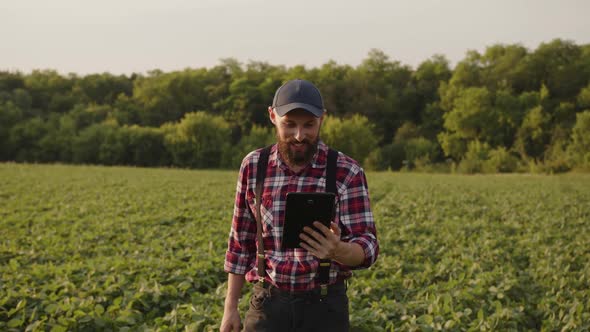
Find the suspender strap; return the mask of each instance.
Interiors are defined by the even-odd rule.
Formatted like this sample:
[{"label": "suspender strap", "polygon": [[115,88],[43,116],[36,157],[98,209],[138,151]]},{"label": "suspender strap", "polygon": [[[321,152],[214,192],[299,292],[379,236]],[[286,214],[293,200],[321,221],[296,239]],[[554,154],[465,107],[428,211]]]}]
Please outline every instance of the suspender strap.
[{"label": "suspender strap", "polygon": [[337,165],[338,151],[334,150],[330,148],[328,151],[327,165],[326,180],[326,192],[330,192],[336,194],[337,194],[336,181],[336,173]]},{"label": "suspender strap", "polygon": [[271,146],[268,146],[261,150],[257,164],[256,183],[255,193],[256,195],[255,201],[256,209],[257,237],[258,246],[257,247],[257,270],[259,278],[259,281],[263,282],[266,276],[265,259],[263,238],[262,231],[262,219],[260,206],[261,206],[262,197],[268,162]]},{"label": "suspender strap", "polygon": [[[329,148],[328,153],[326,172],[326,192],[337,194],[336,181],[336,173],[337,165],[338,151]],[[331,263],[330,259],[321,259],[319,265],[318,274],[319,282],[321,286],[321,295],[325,296],[327,293],[327,285],[329,282],[329,274]]]}]

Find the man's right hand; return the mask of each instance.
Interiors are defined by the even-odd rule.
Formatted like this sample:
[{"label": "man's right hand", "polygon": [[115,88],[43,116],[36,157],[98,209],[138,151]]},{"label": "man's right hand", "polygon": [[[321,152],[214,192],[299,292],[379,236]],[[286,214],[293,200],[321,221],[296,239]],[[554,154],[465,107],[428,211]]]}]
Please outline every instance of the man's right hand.
[{"label": "man's right hand", "polygon": [[225,310],[224,309],[224,313],[220,329],[220,332],[239,332],[241,323],[238,308],[234,308]]}]

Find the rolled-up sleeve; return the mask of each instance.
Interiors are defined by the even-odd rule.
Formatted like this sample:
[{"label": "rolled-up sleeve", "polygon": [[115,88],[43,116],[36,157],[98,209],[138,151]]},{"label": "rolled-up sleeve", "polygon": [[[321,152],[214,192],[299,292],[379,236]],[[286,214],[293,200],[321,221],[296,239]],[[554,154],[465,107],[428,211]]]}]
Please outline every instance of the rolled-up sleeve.
[{"label": "rolled-up sleeve", "polygon": [[256,225],[255,220],[252,216],[247,200],[247,188],[251,167],[251,155],[247,155],[242,162],[237,183],[236,192],[235,203],[228,243],[228,248],[226,252],[224,266],[225,272],[236,274],[245,274],[254,267],[256,250]]},{"label": "rolled-up sleeve", "polygon": [[379,252],[379,248],[373,214],[371,210],[366,177],[361,167],[352,170],[348,175],[347,180],[339,190],[340,197],[339,218],[341,225],[345,228],[344,233],[343,240],[346,241],[359,244],[363,249],[365,255],[363,263],[357,266],[350,268],[355,269],[367,268],[372,265],[376,260]]}]

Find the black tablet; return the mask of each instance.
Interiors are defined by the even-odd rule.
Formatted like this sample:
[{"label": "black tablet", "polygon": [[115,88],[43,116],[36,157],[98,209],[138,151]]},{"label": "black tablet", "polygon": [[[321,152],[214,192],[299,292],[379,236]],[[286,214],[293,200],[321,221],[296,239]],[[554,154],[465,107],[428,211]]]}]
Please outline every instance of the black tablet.
[{"label": "black tablet", "polygon": [[313,227],[313,221],[319,221],[330,228],[330,222],[334,220],[335,210],[335,194],[322,192],[289,192],[286,197],[286,211],[283,230],[282,249],[293,248],[300,248],[299,244],[301,240],[299,236],[305,226]]}]

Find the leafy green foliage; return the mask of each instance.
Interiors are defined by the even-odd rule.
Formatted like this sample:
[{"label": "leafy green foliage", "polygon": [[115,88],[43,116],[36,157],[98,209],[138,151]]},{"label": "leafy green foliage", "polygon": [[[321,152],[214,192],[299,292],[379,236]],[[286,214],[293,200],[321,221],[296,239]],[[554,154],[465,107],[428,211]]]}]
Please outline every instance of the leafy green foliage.
[{"label": "leafy green foliage", "polygon": [[229,142],[230,132],[230,128],[227,122],[221,116],[213,116],[203,112],[187,113],[184,118],[176,125],[170,126],[165,137],[165,143],[167,150],[171,152],[172,157],[175,164],[183,167],[206,168],[216,168],[220,166],[221,157]]},{"label": "leafy green foliage", "polygon": [[[333,60],[313,69],[300,64],[289,68],[258,61],[240,62],[234,59],[221,59],[219,64],[211,68],[190,68],[169,72],[154,70],[146,74],[114,75],[108,73],[79,76],[74,74],[62,75],[52,70],[37,70],[27,74],[0,71],[0,160],[30,162],[95,163],[107,165],[173,166],[197,168],[232,167],[254,141],[265,143],[267,139],[258,139],[257,128],[270,128],[267,109],[277,88],[287,80],[298,78],[312,80],[320,89],[334,127],[353,130],[354,137],[329,130],[324,136],[337,148],[348,153],[367,168],[381,170],[388,169],[438,167],[444,170],[465,160],[469,144],[476,141],[488,144],[495,151],[506,151],[504,161],[511,165],[469,168],[473,169],[557,172],[587,168],[586,157],[578,154],[579,148],[570,148],[578,114],[587,110],[590,103],[590,45],[577,45],[569,40],[555,39],[531,50],[519,44],[492,44],[482,52],[471,51],[452,69],[444,55],[434,55],[413,68],[391,58],[381,50],[372,49],[358,66],[340,65]],[[181,128],[179,124],[195,111],[225,121],[221,126],[225,144],[219,152],[193,157],[185,139],[171,128]],[[444,153],[414,153],[417,146],[423,151],[427,140],[433,149]],[[395,138],[406,135],[409,123],[415,132],[403,142]],[[199,131],[208,132],[208,124],[199,122]],[[511,158],[516,158],[520,166],[514,167]],[[410,138],[425,141],[407,143]]]},{"label": "leafy green foliage", "polygon": [[572,131],[572,143],[570,146],[569,152],[572,158],[577,158],[578,164],[584,167],[590,168],[590,111],[584,111],[584,112],[577,114],[577,118],[576,123]]},{"label": "leafy green foliage", "polygon": [[540,105],[530,110],[526,115],[517,134],[516,146],[518,150],[524,158],[529,157],[536,158],[540,157],[543,153],[545,145],[548,143],[549,137],[548,131],[549,117]]},{"label": "leafy green foliage", "polygon": [[376,145],[378,140],[375,134],[374,126],[369,122],[367,118],[359,115],[356,115],[348,119],[341,119],[329,116],[326,116],[323,122],[321,132],[321,138],[330,146],[350,156],[354,159],[362,162]]},{"label": "leafy green foliage", "polygon": [[223,167],[233,169],[239,169],[239,168],[244,157],[250,152],[256,149],[267,146],[276,142],[276,138],[273,129],[261,127],[255,125],[251,128],[250,132],[241,139],[240,142],[231,148],[225,150],[226,155],[223,157],[222,164]]},{"label": "leafy green foliage", "polygon": [[[0,331],[137,330],[184,331],[216,331],[220,325],[227,278],[222,268],[233,207],[236,172],[109,167],[53,166],[0,164],[0,227],[3,231],[0,245]],[[415,331],[419,330],[488,331],[511,330],[589,330],[590,282],[589,254],[590,177],[583,175],[552,176],[468,176],[368,173],[369,188],[380,242],[380,256],[372,268],[355,272],[349,290],[352,331]],[[246,286],[240,306],[242,316],[247,307],[250,288]]]}]

